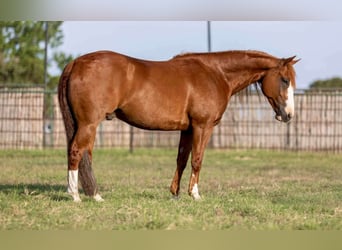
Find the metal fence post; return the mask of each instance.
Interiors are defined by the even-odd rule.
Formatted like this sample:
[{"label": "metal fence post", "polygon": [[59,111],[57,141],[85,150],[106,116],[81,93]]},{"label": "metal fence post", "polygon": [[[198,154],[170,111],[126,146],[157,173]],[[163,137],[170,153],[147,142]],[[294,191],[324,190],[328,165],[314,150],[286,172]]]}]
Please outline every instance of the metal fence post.
[{"label": "metal fence post", "polygon": [[47,126],[46,122],[47,114],[47,104],[48,100],[47,95],[47,77],[48,73],[47,71],[48,63],[47,65],[48,49],[48,42],[49,38],[48,33],[48,21],[46,21],[45,24],[45,34],[44,61],[44,97],[43,116],[43,148],[45,148],[47,143],[46,140],[46,131],[45,131]]},{"label": "metal fence post", "polygon": [[129,142],[129,152],[132,153],[133,153],[134,147],[133,143],[134,141],[134,133],[133,128],[134,127],[130,126],[129,135],[130,133]]}]

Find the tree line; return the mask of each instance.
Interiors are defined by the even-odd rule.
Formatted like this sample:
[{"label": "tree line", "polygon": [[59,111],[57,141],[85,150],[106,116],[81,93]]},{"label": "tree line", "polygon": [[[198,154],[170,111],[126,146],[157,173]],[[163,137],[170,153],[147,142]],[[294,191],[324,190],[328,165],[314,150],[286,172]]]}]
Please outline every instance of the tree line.
[{"label": "tree line", "polygon": [[47,57],[47,70],[46,79],[48,88],[52,89],[56,87],[59,76],[50,74],[48,70],[53,63],[61,71],[68,61],[72,60],[73,56],[57,50],[63,43],[64,35],[61,28],[63,22],[18,21],[2,21],[0,24],[0,85],[42,85],[46,83],[44,78],[46,45],[49,52],[50,57]]},{"label": "tree line", "polygon": [[332,78],[321,80],[317,80],[310,84],[309,88],[312,90],[319,89],[342,89],[342,79],[338,77],[334,77]]}]

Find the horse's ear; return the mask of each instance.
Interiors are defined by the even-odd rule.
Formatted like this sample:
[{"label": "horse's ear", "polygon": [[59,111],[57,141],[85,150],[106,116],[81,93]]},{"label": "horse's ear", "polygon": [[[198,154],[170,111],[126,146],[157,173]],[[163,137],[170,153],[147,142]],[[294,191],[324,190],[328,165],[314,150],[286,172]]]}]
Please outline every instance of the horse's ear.
[{"label": "horse's ear", "polygon": [[289,63],[293,65],[299,61],[301,60],[299,59],[294,60],[296,56],[293,56],[285,59],[283,59],[284,65],[288,64]]},{"label": "horse's ear", "polygon": [[300,59],[292,60],[290,63],[293,65],[300,61],[302,59],[298,58]]}]

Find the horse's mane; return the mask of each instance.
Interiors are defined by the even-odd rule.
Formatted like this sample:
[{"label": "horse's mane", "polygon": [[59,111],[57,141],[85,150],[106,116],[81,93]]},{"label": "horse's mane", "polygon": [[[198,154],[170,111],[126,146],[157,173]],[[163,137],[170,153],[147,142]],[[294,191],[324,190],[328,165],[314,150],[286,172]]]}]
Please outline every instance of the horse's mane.
[{"label": "horse's mane", "polygon": [[188,58],[200,56],[204,57],[207,56],[211,57],[212,56],[244,56],[246,55],[250,57],[256,57],[271,58],[275,59],[275,57],[267,53],[261,51],[253,50],[231,50],[229,51],[209,52],[189,52],[181,53],[173,57],[173,59],[184,58]]}]

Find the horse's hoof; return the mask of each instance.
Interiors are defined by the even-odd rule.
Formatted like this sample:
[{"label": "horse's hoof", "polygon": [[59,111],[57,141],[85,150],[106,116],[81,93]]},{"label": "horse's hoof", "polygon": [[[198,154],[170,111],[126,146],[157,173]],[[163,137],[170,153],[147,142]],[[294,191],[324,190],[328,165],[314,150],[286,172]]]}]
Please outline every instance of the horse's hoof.
[{"label": "horse's hoof", "polygon": [[172,195],[171,200],[177,201],[181,198],[180,197],[179,195]]},{"label": "horse's hoof", "polygon": [[78,193],[74,194],[76,193],[69,193],[72,197],[74,202],[77,203],[81,202],[82,200],[80,198]]},{"label": "horse's hoof", "polygon": [[94,196],[92,197],[96,200],[95,201],[99,202],[103,202],[105,200],[98,194],[97,194]]},{"label": "horse's hoof", "polygon": [[202,199],[200,195],[198,194],[194,195],[192,195],[192,198],[196,201],[200,201]]},{"label": "horse's hoof", "polygon": [[73,194],[71,195],[75,203],[76,202],[77,203],[82,201],[79,195],[77,194],[78,195]]}]

